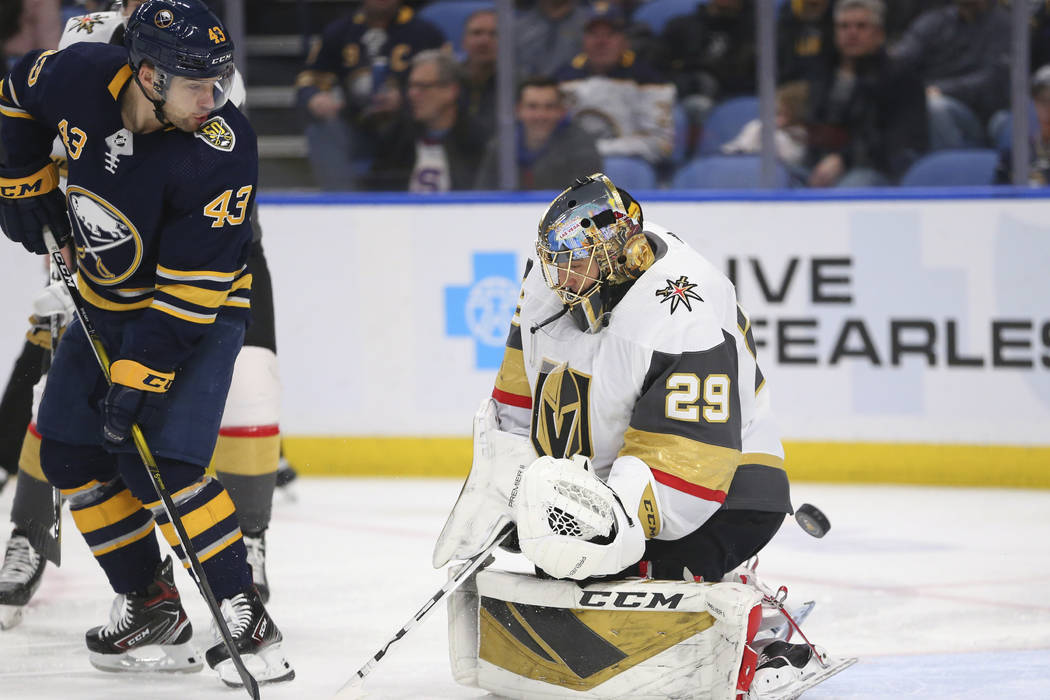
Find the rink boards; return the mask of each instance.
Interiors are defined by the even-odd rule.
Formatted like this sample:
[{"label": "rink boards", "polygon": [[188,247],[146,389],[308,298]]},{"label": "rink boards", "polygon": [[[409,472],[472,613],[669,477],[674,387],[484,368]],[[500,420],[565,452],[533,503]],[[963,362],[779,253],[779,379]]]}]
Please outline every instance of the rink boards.
[{"label": "rink boards", "polygon": [[[667,226],[737,280],[740,299],[751,314],[759,357],[788,446],[788,469],[798,479],[1050,486],[1050,202],[1040,198],[660,201],[640,196],[647,219]],[[490,391],[517,296],[517,281],[534,244],[536,223],[550,198],[532,195],[515,201],[469,197],[439,200],[398,197],[359,200],[264,198],[261,209],[267,251],[275,281],[281,370],[285,381],[283,424],[290,450],[316,470],[327,473],[463,474],[469,461],[469,420],[480,398]]]}]

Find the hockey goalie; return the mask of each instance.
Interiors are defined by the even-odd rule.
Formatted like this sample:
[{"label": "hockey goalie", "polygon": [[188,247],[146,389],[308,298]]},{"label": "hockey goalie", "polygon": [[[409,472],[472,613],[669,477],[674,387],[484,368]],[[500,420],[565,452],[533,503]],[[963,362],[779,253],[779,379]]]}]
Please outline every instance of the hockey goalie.
[{"label": "hockey goalie", "polygon": [[734,286],[713,265],[666,229],[644,224],[640,204],[600,173],[578,180],[555,199],[540,220],[535,260],[529,260],[492,397],[484,399],[474,421],[474,454],[471,470],[434,549],[434,567],[477,557],[508,522],[515,524],[500,546],[525,556],[527,573],[483,569],[449,597],[450,659],[456,681],[513,698],[707,698],[714,700],[778,700],[794,697],[855,661],[834,659],[805,639],[797,625],[813,605],[785,606],[785,589],[774,592],[759,581],[748,562],[773,538],[791,507],[783,451],[770,408],[769,389],[758,366],[748,314],[738,305]]}]

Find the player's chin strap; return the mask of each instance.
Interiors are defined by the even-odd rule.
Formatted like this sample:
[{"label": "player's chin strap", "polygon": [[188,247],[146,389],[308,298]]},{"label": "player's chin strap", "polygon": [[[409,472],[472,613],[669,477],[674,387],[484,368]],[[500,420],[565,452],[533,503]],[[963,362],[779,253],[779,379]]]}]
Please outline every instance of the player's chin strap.
[{"label": "player's chin strap", "polygon": [[154,107],[154,115],[164,128],[170,127],[174,125],[166,118],[163,111],[163,107],[165,103],[165,99],[156,99],[152,98],[140,80],[137,69],[133,72],[135,81],[143,95]]}]

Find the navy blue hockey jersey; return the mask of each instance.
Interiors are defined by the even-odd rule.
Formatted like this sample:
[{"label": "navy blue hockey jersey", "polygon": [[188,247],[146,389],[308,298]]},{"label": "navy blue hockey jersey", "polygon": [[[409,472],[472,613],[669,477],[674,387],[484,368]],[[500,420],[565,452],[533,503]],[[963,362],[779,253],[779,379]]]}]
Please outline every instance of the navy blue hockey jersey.
[{"label": "navy blue hockey jersey", "polygon": [[170,128],[146,134],[132,134],[122,123],[120,98],[124,90],[137,89],[124,47],[94,43],[77,43],[61,51],[30,52],[0,83],[0,112],[4,117],[1,131],[9,166],[26,165],[46,158],[57,133],[66,147],[69,171],[66,198],[75,236],[79,289],[91,306],[126,320],[120,348],[109,348],[111,356],[135,360],[155,370],[172,371],[186,358],[219,314],[248,314],[251,279],[244,267],[252,234],[249,218],[257,183],[258,163],[256,137],[245,117],[230,103],[217,111],[193,134]]}]

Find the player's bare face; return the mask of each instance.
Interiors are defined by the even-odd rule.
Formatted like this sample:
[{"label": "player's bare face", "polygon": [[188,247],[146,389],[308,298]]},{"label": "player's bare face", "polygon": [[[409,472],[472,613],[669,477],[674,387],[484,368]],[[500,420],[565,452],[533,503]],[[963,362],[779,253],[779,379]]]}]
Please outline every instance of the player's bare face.
[{"label": "player's bare face", "polygon": [[165,115],[170,122],[182,131],[194,132],[209,118],[210,114],[216,107],[215,95],[216,91],[215,87],[220,78],[198,79],[190,79],[178,76],[173,78],[166,97],[164,108]]},{"label": "player's bare face", "polygon": [[595,284],[598,277],[598,263],[592,255],[584,259],[574,259],[566,266],[560,267],[558,271],[559,277],[558,281],[559,287],[576,294],[582,294],[587,291]]}]

